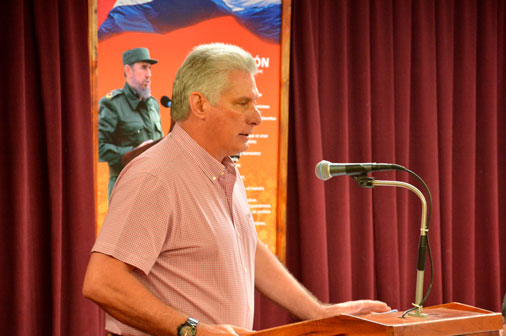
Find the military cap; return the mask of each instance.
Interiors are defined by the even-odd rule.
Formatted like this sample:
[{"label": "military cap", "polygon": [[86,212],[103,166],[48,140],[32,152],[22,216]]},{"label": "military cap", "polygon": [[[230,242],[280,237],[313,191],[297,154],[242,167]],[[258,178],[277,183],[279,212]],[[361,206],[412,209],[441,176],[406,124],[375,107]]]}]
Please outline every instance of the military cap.
[{"label": "military cap", "polygon": [[158,61],[150,58],[149,51],[147,48],[136,48],[125,51],[122,56],[123,61],[123,65],[130,65],[136,62],[142,62],[140,61],[147,62],[153,64],[159,63],[158,62]]}]

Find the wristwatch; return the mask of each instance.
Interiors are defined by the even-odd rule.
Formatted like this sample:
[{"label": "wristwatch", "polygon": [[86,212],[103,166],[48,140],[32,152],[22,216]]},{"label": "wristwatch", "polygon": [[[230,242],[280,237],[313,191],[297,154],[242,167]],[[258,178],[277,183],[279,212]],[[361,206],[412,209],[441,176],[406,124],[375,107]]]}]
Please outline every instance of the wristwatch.
[{"label": "wristwatch", "polygon": [[195,336],[196,334],[196,329],[198,322],[199,321],[190,317],[189,317],[186,322],[178,327],[178,336]]}]

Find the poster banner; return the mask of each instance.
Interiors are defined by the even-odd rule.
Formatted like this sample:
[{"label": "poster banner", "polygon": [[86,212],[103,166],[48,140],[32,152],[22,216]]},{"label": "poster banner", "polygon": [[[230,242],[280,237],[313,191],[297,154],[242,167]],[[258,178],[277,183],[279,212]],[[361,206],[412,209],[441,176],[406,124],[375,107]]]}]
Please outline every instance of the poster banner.
[{"label": "poster banner", "polygon": [[[152,67],[151,93],[158,100],[163,96],[171,97],[173,80],[177,70],[189,52],[198,44],[220,42],[237,45],[248,51],[254,57],[259,69],[256,80],[260,95],[257,105],[262,115],[262,123],[251,137],[248,151],[242,153],[237,164],[247,190],[248,202],[254,217],[259,237],[276,253],[277,221],[280,111],[281,59],[280,45],[281,27],[281,0],[262,1],[258,0],[117,0],[97,0],[98,45],[97,50],[97,97],[103,97],[112,90],[123,87],[125,81],[122,62],[122,53],[130,48],[143,47],[149,48],[151,57],[160,61]],[[97,162],[98,230],[107,212],[107,187],[109,175],[107,163]],[[164,136],[168,133],[170,126],[170,109],[160,106],[160,111]]]}]

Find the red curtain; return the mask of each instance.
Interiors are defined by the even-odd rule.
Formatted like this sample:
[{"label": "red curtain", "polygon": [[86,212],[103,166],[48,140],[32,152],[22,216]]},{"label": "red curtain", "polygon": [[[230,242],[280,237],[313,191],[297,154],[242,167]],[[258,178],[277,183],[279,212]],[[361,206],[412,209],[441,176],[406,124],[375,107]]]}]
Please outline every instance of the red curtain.
[{"label": "red curtain", "polygon": [[[421,203],[413,193],[392,187],[360,188],[350,177],[336,177],[326,182],[317,179],[313,170],[322,158],[332,162],[390,162],[400,164],[418,173],[428,184],[434,200],[429,232],[434,264],[434,285],[426,306],[454,301],[498,311],[506,288],[506,189],[502,184],[506,177],[506,82],[506,4],[505,0],[383,1],[352,0],[335,1],[293,0],[291,53],[290,132],[288,184],[287,263],[296,276],[323,301],[338,302],[351,299],[372,298],[380,299],[401,310],[410,308],[415,299],[417,249],[421,220]],[[398,180],[408,182],[423,190],[420,184],[403,172],[379,172],[371,175],[379,180]],[[278,323],[266,315],[260,315],[265,326]],[[427,265],[425,283],[427,289],[430,273]]]},{"label": "red curtain", "polygon": [[0,312],[3,335],[99,335],[99,312],[95,305],[83,298],[81,290],[85,269],[94,238],[93,159],[88,38],[88,4],[86,0],[59,1],[55,0],[38,1],[20,0],[6,2],[2,7],[0,18],[4,28],[1,35],[2,87],[1,111],[4,125],[1,135],[2,145],[0,183],[1,196],[0,211],[2,222],[0,229]]}]

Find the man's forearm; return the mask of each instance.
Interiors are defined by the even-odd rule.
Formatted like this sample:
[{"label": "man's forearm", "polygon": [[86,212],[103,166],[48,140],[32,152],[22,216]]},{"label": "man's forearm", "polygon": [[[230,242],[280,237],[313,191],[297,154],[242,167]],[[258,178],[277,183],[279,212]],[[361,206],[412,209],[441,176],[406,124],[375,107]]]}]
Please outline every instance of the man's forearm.
[{"label": "man's forearm", "polygon": [[121,164],[123,155],[135,149],[133,146],[117,146],[111,143],[99,142],[99,160],[104,162],[108,162],[112,166],[117,166]]},{"label": "man's forearm", "polygon": [[142,330],[152,335],[175,335],[178,326],[185,322],[187,317],[182,313],[164,304],[151,293],[131,274],[127,265],[109,256],[99,253],[92,253],[84,281],[83,292],[84,296],[97,303],[106,312],[120,321],[137,329]]},{"label": "man's forearm", "polygon": [[301,283],[296,280],[271,252],[265,244],[259,241],[257,248],[255,265],[255,284],[258,290],[270,299],[277,303],[301,319],[314,319],[323,317],[322,305],[320,301],[311,294]]},{"label": "man's forearm", "polygon": [[302,319],[314,319],[335,316],[341,314],[366,314],[372,312],[384,312],[391,309],[388,305],[383,302],[374,300],[362,300],[348,301],[336,304],[323,304],[316,298],[295,279],[277,259],[270,251],[266,245],[259,241],[256,256],[256,274],[255,279],[257,288],[265,295],[295,315]]}]

